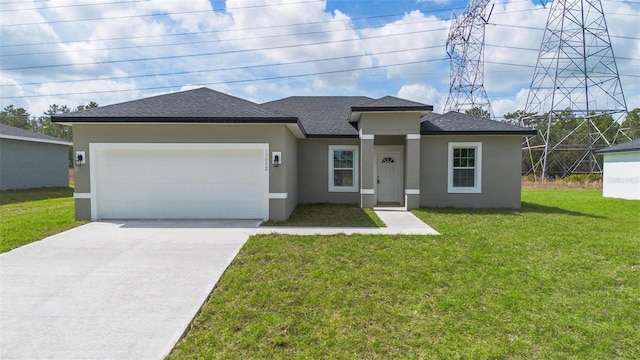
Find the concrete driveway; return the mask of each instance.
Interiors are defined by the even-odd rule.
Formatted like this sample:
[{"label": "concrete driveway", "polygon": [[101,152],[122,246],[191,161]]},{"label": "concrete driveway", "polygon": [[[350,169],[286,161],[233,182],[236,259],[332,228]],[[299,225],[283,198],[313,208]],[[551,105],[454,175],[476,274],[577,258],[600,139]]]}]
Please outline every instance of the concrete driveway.
[{"label": "concrete driveway", "polygon": [[258,225],[258,221],[127,221],[123,222],[97,222],[88,224],[0,255],[0,359],[6,359],[159,359],[170,352],[226,268]]}]

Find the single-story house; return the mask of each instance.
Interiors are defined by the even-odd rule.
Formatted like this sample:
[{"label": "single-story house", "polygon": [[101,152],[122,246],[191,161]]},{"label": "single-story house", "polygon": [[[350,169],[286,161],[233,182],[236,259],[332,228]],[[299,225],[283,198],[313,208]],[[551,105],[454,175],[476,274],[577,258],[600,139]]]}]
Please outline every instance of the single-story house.
[{"label": "single-story house", "polygon": [[248,218],[285,220],[299,203],[355,203],[367,208],[382,205],[402,206],[410,209],[422,206],[510,208],[520,208],[521,146],[523,136],[534,134],[533,130],[453,112],[442,115],[432,114],[432,106],[389,96],[378,99],[361,96],[295,96],[260,104],[205,88],[200,88],[54,116],[53,122],[73,125],[75,151],[86,159],[76,168],[75,181],[76,218],[81,219],[168,218]]},{"label": "single-story house", "polygon": [[0,190],[20,189],[46,187],[69,187],[69,148],[73,143],[64,140],[0,123]]},{"label": "single-story house", "polygon": [[608,148],[597,151],[596,153],[603,155],[603,196],[606,197],[627,199],[634,200],[640,200],[640,139],[636,139],[625,143],[618,144]]}]

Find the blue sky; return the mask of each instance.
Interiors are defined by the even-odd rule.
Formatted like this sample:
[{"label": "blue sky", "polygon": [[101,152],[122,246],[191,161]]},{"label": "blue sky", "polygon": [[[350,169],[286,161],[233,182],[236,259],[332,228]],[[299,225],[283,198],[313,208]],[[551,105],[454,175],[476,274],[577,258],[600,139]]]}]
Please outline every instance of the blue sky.
[{"label": "blue sky", "polygon": [[[393,95],[434,105],[436,111],[441,111],[448,95],[449,67],[445,46],[452,13],[462,14],[468,1],[432,0],[174,0],[39,0],[34,2],[11,0],[0,4],[0,108],[12,104],[39,116],[53,103],[74,106],[92,101],[105,105],[164,93],[205,86],[257,102],[263,102],[294,95],[364,95],[374,97]],[[494,8],[486,33],[484,84],[497,117],[524,107],[548,13],[539,0],[493,0]],[[638,1],[602,0],[629,110],[640,106],[640,6]]]}]

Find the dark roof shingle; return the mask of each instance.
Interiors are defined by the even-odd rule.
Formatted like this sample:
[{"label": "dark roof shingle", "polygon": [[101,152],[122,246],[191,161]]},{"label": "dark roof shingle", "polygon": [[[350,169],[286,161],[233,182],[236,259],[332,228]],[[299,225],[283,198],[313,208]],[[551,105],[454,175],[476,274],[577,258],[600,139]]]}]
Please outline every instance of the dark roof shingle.
[{"label": "dark roof shingle", "polygon": [[[174,122],[195,123],[199,122],[222,123],[298,123],[306,137],[358,137],[358,131],[355,125],[351,123],[363,112],[396,111],[416,111],[425,113],[433,110],[432,106],[391,96],[387,96],[377,99],[364,96],[295,96],[260,104],[256,103],[206,88],[191,90],[168,94],[53,116],[52,121],[63,123],[92,122],[142,122],[151,123]],[[425,135],[444,134],[503,134],[534,135],[535,130],[455,112],[450,112],[443,115],[429,113],[422,117],[421,133]]]},{"label": "dark roof shingle", "polygon": [[640,138],[633,140],[627,142],[618,144],[607,148],[596,151],[595,153],[600,154],[612,153],[617,152],[636,151],[640,150]]},{"label": "dark roof shingle", "polygon": [[361,96],[294,96],[283,99],[264,103],[263,106],[271,110],[298,117],[305,133],[310,137],[358,137],[357,129],[349,123],[349,117],[352,107],[355,105],[372,101],[372,98]]},{"label": "dark roof shingle", "polygon": [[386,96],[381,98],[368,102],[352,106],[352,111],[395,111],[399,110],[408,111],[432,111],[434,106],[390,96]]},{"label": "dark roof shingle", "polygon": [[206,88],[200,88],[191,90],[167,94],[75,112],[53,116],[55,122],[107,121],[114,122],[129,122],[133,121],[150,122],[165,122],[169,121],[200,122],[291,122],[295,123],[297,120],[269,110],[256,103]]},{"label": "dark roof shingle", "polygon": [[502,122],[452,111],[442,115],[430,113],[422,117],[421,121],[421,134],[426,135],[461,135],[484,134],[490,135],[493,134],[536,135],[536,130],[522,127]]},{"label": "dark roof shingle", "polygon": [[9,138],[14,137],[28,139],[32,139],[33,141],[62,143],[71,144],[66,140],[46,135],[15,127],[4,124],[0,124],[0,138],[5,137]]}]

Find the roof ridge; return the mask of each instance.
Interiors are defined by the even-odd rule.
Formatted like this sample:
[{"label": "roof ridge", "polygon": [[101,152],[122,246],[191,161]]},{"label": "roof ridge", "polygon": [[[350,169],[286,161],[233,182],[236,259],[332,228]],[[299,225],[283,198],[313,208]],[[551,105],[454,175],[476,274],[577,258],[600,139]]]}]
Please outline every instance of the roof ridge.
[{"label": "roof ridge", "polygon": [[382,97],[381,97],[354,107],[369,108],[384,108],[391,109],[396,108],[399,110],[405,108],[413,110],[417,110],[421,109],[423,110],[432,111],[433,107],[429,105],[423,103],[405,99],[395,96],[387,95]]}]

